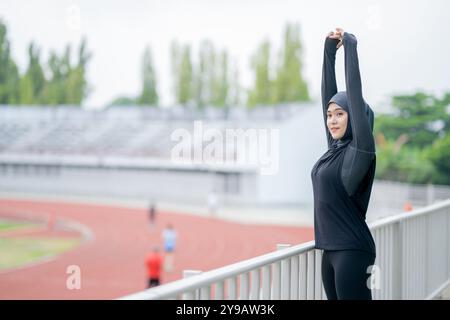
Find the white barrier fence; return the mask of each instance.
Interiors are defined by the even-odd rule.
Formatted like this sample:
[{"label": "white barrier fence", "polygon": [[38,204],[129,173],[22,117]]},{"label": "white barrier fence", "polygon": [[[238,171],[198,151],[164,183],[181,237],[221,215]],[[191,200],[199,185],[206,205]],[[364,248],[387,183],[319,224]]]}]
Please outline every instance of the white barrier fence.
[{"label": "white barrier fence", "polygon": [[[374,237],[377,249],[377,255],[370,279],[373,299],[431,299],[450,283],[450,199],[427,207],[378,220],[369,225]],[[278,245],[277,251],[203,273],[199,271],[185,270],[183,279],[123,297],[122,299],[213,299],[220,300],[227,299],[254,300],[267,299],[278,300],[301,299],[314,300],[327,299],[322,285],[321,270],[322,251],[314,248],[314,241],[294,246]]]}]

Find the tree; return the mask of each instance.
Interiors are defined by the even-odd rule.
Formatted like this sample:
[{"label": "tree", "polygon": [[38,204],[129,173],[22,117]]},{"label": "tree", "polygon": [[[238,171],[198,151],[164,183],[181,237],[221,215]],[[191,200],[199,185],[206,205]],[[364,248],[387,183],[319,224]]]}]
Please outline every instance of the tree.
[{"label": "tree", "polygon": [[192,99],[193,92],[192,85],[192,76],[193,70],[191,58],[190,47],[185,45],[182,52],[182,56],[180,65],[179,86],[180,90],[179,91],[179,98],[178,102],[182,104],[188,104]]},{"label": "tree", "polygon": [[216,58],[212,42],[208,40],[204,40],[200,45],[199,54],[199,59],[194,77],[194,97],[195,103],[198,108],[203,108],[206,106],[211,104],[213,100],[213,91],[215,79],[215,60]]},{"label": "tree", "polygon": [[238,83],[232,84],[231,79],[238,81],[237,66],[233,66],[233,71],[231,72],[229,56],[226,50],[217,51],[210,40],[203,40],[200,44],[198,52],[198,59],[195,64],[191,60],[191,48],[187,45],[181,46],[174,40],[171,45],[171,59],[172,63],[173,87],[176,102],[183,105],[191,104],[200,109],[209,106],[221,108],[227,107],[231,104],[237,103],[240,93],[240,88]]},{"label": "tree", "polygon": [[43,95],[43,103],[51,105],[69,104],[76,105],[81,105],[84,99],[88,96],[90,89],[86,79],[86,66],[92,55],[86,50],[86,39],[83,39],[78,50],[78,62],[73,66],[71,62],[71,46],[67,45],[63,54],[60,58],[55,51],[51,51],[48,63],[49,72],[50,76],[46,83]]},{"label": "tree", "polygon": [[[67,75],[66,67],[62,58],[59,58],[55,51],[51,51],[50,56],[48,61],[48,65],[50,77],[45,86],[44,91],[44,104],[55,105],[64,104],[66,100],[65,94],[66,94],[65,86],[65,82]],[[66,56],[68,52],[66,49]]]},{"label": "tree", "polygon": [[391,115],[380,115],[375,123],[375,132],[382,132],[388,140],[393,140],[403,134],[408,135],[408,146],[424,148],[431,144],[439,137],[444,135],[450,128],[450,117],[446,109],[450,102],[450,95],[448,94],[441,100],[433,96],[420,92],[413,95],[401,95],[392,97],[392,105],[395,112]]},{"label": "tree", "polygon": [[377,153],[376,176],[377,179],[381,179],[406,182],[411,183],[429,183],[434,181],[436,172],[432,163],[428,158],[426,152],[420,148],[414,147],[408,147],[406,143],[408,139],[406,135],[402,135],[395,140],[386,140],[383,134],[379,133],[377,136]]},{"label": "tree", "polygon": [[15,104],[19,102],[20,96],[20,81],[18,69],[16,64],[13,60],[10,53],[10,44],[7,38],[7,27],[0,18],[0,104]]},{"label": "tree", "polygon": [[217,61],[216,65],[214,69],[215,71],[213,77],[212,98],[211,105],[218,107],[224,107],[228,106],[228,94],[230,85],[229,82],[228,58],[228,54],[224,49],[220,55]]},{"label": "tree", "polygon": [[270,70],[270,43],[266,39],[259,47],[256,52],[252,57],[251,62],[251,66],[253,70],[254,74],[254,83],[253,88],[249,91],[248,96],[247,103],[248,107],[253,107],[257,105],[266,105],[271,104],[271,100],[273,89],[273,81],[271,81]]},{"label": "tree", "polygon": [[227,93],[227,104],[230,106],[237,106],[241,104],[242,96],[242,90],[239,79],[239,73],[238,66],[236,62],[233,62],[230,67],[230,78],[229,85]]},{"label": "tree", "polygon": [[435,182],[441,184],[450,184],[450,131],[444,137],[436,140],[431,147],[427,151],[428,157],[435,167],[437,172],[435,178]]},{"label": "tree", "polygon": [[40,50],[36,47],[33,41],[29,46],[28,52],[29,56],[29,62],[28,69],[22,77],[20,81],[20,104],[39,104],[43,102],[43,97],[46,81],[42,67],[40,63]]},{"label": "tree", "polygon": [[179,83],[180,63],[180,50],[181,50],[180,46],[177,41],[172,41],[170,49],[171,61],[172,84],[172,88],[176,103],[180,103],[179,95],[180,87]]},{"label": "tree", "polygon": [[300,39],[300,28],[298,24],[294,25],[288,24],[285,29],[283,47],[280,53],[280,57],[275,82],[275,88],[273,92],[274,96],[272,99],[274,103],[297,102],[306,101],[310,100],[306,82],[303,80],[302,71],[302,47]]},{"label": "tree", "polygon": [[445,94],[442,99],[419,92],[412,95],[402,95],[392,97],[392,104],[394,108],[393,114],[386,114],[378,116],[375,122],[375,130],[377,138],[377,178],[416,183],[450,183],[450,168],[448,164],[450,145],[449,131],[450,117],[448,108],[450,104],[450,93]]},{"label": "tree", "polygon": [[191,52],[190,47],[186,45],[182,47],[175,41],[173,41],[171,47],[171,58],[173,85],[175,100],[178,104],[185,105],[193,100],[193,70],[191,58]]},{"label": "tree", "polygon": [[81,105],[83,101],[89,94],[91,90],[88,84],[86,77],[86,66],[91,58],[92,54],[87,52],[87,48],[86,38],[83,38],[78,51],[78,59],[77,63],[74,68],[70,66],[70,61],[66,62],[68,66],[69,71],[68,72],[66,86],[67,96],[66,103],[70,104]]},{"label": "tree", "polygon": [[142,88],[141,93],[137,100],[138,100],[138,104],[143,105],[158,105],[158,96],[156,86],[156,77],[153,65],[152,56],[151,51],[149,47],[147,47],[144,53],[142,63]]}]

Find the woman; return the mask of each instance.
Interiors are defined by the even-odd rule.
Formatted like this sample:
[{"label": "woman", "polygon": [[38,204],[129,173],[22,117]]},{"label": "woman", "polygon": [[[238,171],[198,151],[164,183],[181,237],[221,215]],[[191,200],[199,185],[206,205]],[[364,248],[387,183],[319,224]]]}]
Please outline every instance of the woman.
[{"label": "woman", "polygon": [[[365,221],[366,214],[374,177],[376,160],[375,153],[375,144],[372,132],[373,128],[373,111],[363,99],[357,52],[357,41],[355,36],[336,27],[336,31],[328,34],[325,41],[322,81],[322,106],[328,144],[328,150],[315,164],[311,173],[314,197],[315,248],[324,250],[321,269],[324,288],[328,299],[371,299],[371,291],[368,282],[370,271],[376,256],[375,244],[370,231]],[[344,46],[346,91],[337,92],[335,73],[335,60],[337,49]]]}]

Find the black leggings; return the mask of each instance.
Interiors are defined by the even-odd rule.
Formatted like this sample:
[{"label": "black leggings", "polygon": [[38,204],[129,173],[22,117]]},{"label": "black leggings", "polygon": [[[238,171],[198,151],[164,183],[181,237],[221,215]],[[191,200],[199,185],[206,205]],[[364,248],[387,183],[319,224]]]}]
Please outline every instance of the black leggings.
[{"label": "black leggings", "polygon": [[374,264],[375,256],[368,252],[360,250],[324,250],[322,260],[321,272],[324,287],[328,300],[339,300],[343,299],[354,300],[371,300],[372,296],[367,282],[371,274],[368,267]]}]

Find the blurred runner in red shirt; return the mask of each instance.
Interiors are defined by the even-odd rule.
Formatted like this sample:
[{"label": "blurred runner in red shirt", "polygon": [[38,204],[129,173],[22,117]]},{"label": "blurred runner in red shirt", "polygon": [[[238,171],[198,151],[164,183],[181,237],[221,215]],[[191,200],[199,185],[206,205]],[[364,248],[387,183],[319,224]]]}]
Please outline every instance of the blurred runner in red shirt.
[{"label": "blurred runner in red shirt", "polygon": [[148,288],[154,287],[159,285],[160,283],[161,270],[163,262],[163,259],[158,246],[155,246],[152,251],[146,258],[145,262],[147,269],[148,284]]}]

